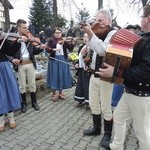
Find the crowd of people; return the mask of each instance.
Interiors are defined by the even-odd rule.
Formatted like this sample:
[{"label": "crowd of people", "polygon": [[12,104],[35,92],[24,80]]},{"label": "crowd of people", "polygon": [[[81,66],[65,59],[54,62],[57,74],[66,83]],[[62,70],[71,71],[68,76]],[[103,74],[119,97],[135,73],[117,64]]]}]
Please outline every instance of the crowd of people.
[{"label": "crowd of people", "polygon": [[[100,142],[100,146],[107,150],[123,150],[126,130],[126,123],[130,116],[132,117],[134,130],[135,134],[139,141],[140,149],[143,150],[150,150],[150,68],[150,5],[148,4],[143,7],[143,14],[141,17],[141,26],[128,25],[126,29],[133,33],[140,36],[141,40],[133,49],[133,55],[130,66],[127,68],[119,68],[116,73],[116,67],[106,63],[105,62],[106,49],[109,45],[112,38],[121,27],[112,27],[112,18],[111,14],[108,10],[104,9],[99,10],[95,19],[95,23],[90,24],[86,22],[82,24],[81,28],[84,33],[82,45],[79,47],[78,52],[79,60],[74,65],[77,70],[77,83],[74,94],[74,100],[78,102],[77,107],[81,107],[86,104],[90,107],[93,119],[93,126],[83,131],[84,136],[96,136],[101,134],[102,121],[104,124],[104,135]],[[69,65],[68,52],[73,50],[76,43],[74,39],[62,38],[62,30],[59,28],[54,28],[53,37],[46,42],[43,35],[41,35],[42,42],[36,46],[32,43],[35,42],[34,37],[28,36],[27,21],[20,19],[16,22],[17,32],[11,35],[16,39],[12,41],[8,38],[10,35],[9,31],[5,36],[7,38],[1,38],[0,55],[0,132],[5,131],[5,124],[8,123],[10,128],[16,128],[16,123],[14,117],[14,111],[20,109],[23,114],[27,111],[27,104],[26,95],[27,91],[26,86],[28,82],[32,106],[37,112],[40,108],[37,102],[36,93],[36,84],[35,80],[36,62],[34,55],[38,54],[44,50],[46,50],[48,57],[47,79],[46,81],[47,85],[52,91],[51,100],[55,102],[59,99],[63,100],[67,99],[62,91],[72,87],[72,77]],[[109,78],[114,77],[122,77],[125,81],[121,85],[116,83],[112,84],[100,78]],[[114,136],[111,143],[111,138],[114,123]],[[101,31],[96,33],[94,27],[98,27]],[[15,70],[17,73],[17,80],[14,72]],[[13,68],[13,70],[10,64],[11,61]],[[8,122],[6,122],[6,117],[8,118]]]}]

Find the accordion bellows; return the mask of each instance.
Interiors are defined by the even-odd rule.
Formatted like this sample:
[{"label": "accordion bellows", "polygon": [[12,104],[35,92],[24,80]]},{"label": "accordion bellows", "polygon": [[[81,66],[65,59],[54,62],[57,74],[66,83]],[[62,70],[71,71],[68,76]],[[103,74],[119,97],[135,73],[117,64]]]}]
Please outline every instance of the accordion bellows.
[{"label": "accordion bellows", "polygon": [[[132,32],[127,30],[128,29],[119,29],[112,37],[109,44],[107,48],[104,62],[111,65],[115,67],[116,74],[118,70],[119,69],[127,69],[130,65],[132,59],[133,53],[133,51],[138,43],[140,42],[142,38],[138,35]],[[109,82],[113,82],[119,84],[123,84],[123,78],[119,77],[114,77],[116,78],[112,81],[112,78],[105,78],[101,77],[101,80],[107,81]]]}]

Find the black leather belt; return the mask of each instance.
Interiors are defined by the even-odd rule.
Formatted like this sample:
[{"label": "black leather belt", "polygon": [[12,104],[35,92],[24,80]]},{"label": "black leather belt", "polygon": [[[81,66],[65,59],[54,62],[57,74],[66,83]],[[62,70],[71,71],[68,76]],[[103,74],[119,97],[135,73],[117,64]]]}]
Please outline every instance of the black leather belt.
[{"label": "black leather belt", "polygon": [[148,91],[137,91],[133,89],[127,88],[125,89],[127,94],[128,93],[138,96],[143,97],[149,97],[150,96],[150,92]]}]

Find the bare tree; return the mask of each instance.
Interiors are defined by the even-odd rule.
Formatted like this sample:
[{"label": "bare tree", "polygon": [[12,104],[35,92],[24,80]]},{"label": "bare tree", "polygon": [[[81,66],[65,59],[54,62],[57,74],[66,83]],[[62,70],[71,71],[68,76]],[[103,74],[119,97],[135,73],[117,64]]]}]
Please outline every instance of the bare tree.
[{"label": "bare tree", "polygon": [[[124,3],[128,4],[128,6],[132,6],[130,5],[137,7],[135,6],[139,7],[139,4],[142,4],[142,7],[149,3],[150,1],[150,0],[124,0]],[[140,7],[139,9],[141,9]]]},{"label": "bare tree", "polygon": [[57,26],[57,21],[58,17],[57,10],[57,0],[53,0],[53,19],[54,17],[53,25],[54,27]]},{"label": "bare tree", "polygon": [[141,2],[143,7],[144,6],[150,1],[148,0],[130,0],[131,2],[130,3],[135,5],[136,4],[140,2]]},{"label": "bare tree", "polygon": [[103,0],[98,0],[98,10],[102,8],[103,8]]}]

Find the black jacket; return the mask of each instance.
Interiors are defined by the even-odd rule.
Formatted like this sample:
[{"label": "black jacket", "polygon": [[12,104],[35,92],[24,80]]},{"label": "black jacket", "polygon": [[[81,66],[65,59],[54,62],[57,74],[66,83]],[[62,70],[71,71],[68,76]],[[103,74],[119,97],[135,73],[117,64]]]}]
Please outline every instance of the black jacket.
[{"label": "black jacket", "polygon": [[[27,48],[29,52],[29,60],[31,60],[36,70],[36,63],[35,56],[34,55],[38,54],[44,50],[42,49],[40,49],[36,47],[31,44],[29,44],[28,48]],[[10,62],[12,59],[21,59],[21,48],[13,57],[9,57]],[[27,42],[26,44],[28,44]],[[17,72],[17,69],[16,70]]]},{"label": "black jacket", "polygon": [[148,33],[144,33],[140,35],[144,38],[143,39],[141,43],[140,43],[136,49],[134,49],[133,56],[133,58],[130,65],[130,68],[126,70],[123,70],[122,76],[124,79],[124,83],[126,87],[126,88],[133,89],[137,91],[142,91],[150,93],[150,32]]},{"label": "black jacket", "polygon": [[[18,52],[20,48],[21,44],[16,41],[9,41],[6,39],[1,49],[0,50],[0,61],[8,61],[7,55],[8,56],[12,56]],[[0,40],[0,44],[1,44],[3,40]]]}]

